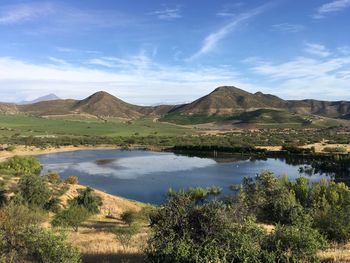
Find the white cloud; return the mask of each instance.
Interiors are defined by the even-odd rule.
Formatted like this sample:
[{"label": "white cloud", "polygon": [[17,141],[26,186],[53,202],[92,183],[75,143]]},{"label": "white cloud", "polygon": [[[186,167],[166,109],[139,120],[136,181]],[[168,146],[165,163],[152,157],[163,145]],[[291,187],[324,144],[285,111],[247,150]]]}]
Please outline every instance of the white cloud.
[{"label": "white cloud", "polygon": [[305,46],[306,46],[305,51],[306,52],[310,54],[322,57],[327,57],[331,55],[331,52],[324,46],[320,44],[314,43],[306,43]]},{"label": "white cloud", "polygon": [[305,57],[297,57],[283,63],[274,63],[268,60],[256,59],[247,59],[246,62],[251,65],[250,71],[264,78],[265,87],[269,81],[271,87],[276,87],[274,93],[286,99],[302,99],[309,98],[329,100],[350,100],[350,88],[349,84],[350,78],[350,56],[340,56],[333,52],[335,54],[330,57],[311,58]]},{"label": "white cloud", "polygon": [[282,23],[280,24],[276,24],[271,26],[272,30],[274,31],[283,32],[292,33],[296,33],[301,31],[304,30],[305,26],[298,24]]},{"label": "white cloud", "polygon": [[323,5],[318,8],[317,7],[316,13],[312,16],[317,19],[324,18],[327,14],[341,11],[349,7],[350,7],[350,0],[336,0],[331,2],[330,2]]},{"label": "white cloud", "polygon": [[159,19],[164,20],[168,20],[168,21],[181,18],[182,17],[181,12],[181,10],[179,6],[175,8],[167,8],[160,10],[154,11],[148,14],[156,16]]},{"label": "white cloud", "polygon": [[264,6],[259,7],[248,12],[237,15],[237,17],[224,26],[222,27],[218,30],[217,31],[210,34],[204,39],[201,47],[196,53],[189,58],[189,60],[195,59],[214,50],[218,43],[235,30],[239,25],[248,20],[260,14],[267,6],[268,5],[264,5]]},{"label": "white cloud", "polygon": [[[244,81],[240,81],[239,77],[232,68],[226,66],[210,67],[193,67],[189,68],[163,65],[155,63],[144,55],[136,55],[129,58],[119,58],[109,57],[99,58],[104,62],[110,62],[113,67],[107,67],[103,66],[99,69],[78,65],[73,65],[68,62],[64,63],[56,58],[51,58],[55,63],[35,64],[8,57],[0,57],[0,75],[1,101],[31,99],[47,93],[54,93],[63,98],[83,98],[99,90],[105,90],[131,103],[144,104],[150,105],[160,102],[173,103],[193,100],[212,91],[216,87],[222,85],[235,85],[247,90],[257,91],[258,88]],[[14,99],[14,94],[18,95]]]},{"label": "white cloud", "polygon": [[0,7],[0,25],[13,24],[17,24],[37,19],[37,18],[47,16],[54,12],[53,6],[49,3],[39,3],[35,4],[20,4],[16,5],[4,6]]}]

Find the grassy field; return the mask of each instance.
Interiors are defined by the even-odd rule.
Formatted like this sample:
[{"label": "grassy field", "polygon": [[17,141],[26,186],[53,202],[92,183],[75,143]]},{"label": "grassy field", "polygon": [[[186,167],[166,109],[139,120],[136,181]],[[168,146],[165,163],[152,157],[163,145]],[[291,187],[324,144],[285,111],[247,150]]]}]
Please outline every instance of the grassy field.
[{"label": "grassy field", "polygon": [[69,135],[107,136],[123,136],[138,135],[142,136],[153,135],[162,135],[169,136],[190,134],[194,132],[189,129],[172,124],[156,122],[151,119],[143,119],[128,121],[117,119],[109,119],[105,121],[97,119],[83,120],[68,118],[69,119],[57,118],[52,119],[32,116],[18,115],[0,115],[0,136],[6,136],[19,135],[24,136]]}]

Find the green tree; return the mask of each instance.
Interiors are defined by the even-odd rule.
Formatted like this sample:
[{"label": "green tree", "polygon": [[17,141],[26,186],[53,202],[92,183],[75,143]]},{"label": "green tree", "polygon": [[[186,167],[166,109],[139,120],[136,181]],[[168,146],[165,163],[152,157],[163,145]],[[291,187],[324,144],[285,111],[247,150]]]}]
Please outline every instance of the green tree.
[{"label": "green tree", "polygon": [[77,232],[80,225],[89,218],[90,214],[88,210],[82,206],[72,206],[68,208],[60,211],[56,214],[52,222],[52,225],[56,227],[70,227],[75,231]]},{"label": "green tree", "polygon": [[100,196],[96,194],[92,188],[88,187],[87,188],[78,190],[79,192],[78,196],[69,202],[73,206],[82,206],[88,210],[90,214],[95,214],[99,213],[99,208],[102,204],[102,200]]},{"label": "green tree", "polygon": [[31,207],[34,207],[43,208],[46,203],[50,200],[51,194],[46,181],[41,177],[37,175],[26,175],[22,177],[21,177],[18,183],[18,193],[17,193],[22,199],[24,203]]}]

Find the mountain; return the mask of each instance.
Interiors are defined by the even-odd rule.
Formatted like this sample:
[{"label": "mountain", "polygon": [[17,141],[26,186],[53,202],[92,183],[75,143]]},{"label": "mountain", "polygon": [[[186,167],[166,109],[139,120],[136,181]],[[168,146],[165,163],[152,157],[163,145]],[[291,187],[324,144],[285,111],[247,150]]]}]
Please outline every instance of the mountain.
[{"label": "mountain", "polygon": [[237,88],[228,86],[223,86],[215,89],[214,91],[207,95],[198,99],[191,103],[182,105],[172,110],[172,113],[179,113],[183,115],[231,115],[234,113],[241,112],[249,110],[254,110],[264,108],[279,108],[285,106],[285,101],[275,96],[271,95],[267,95],[260,92],[253,94]]},{"label": "mountain", "polygon": [[286,122],[290,119],[303,123],[304,117],[296,117],[292,114],[307,115],[316,115],[331,118],[336,118],[349,119],[350,113],[350,102],[346,101],[339,101],[333,102],[329,101],[307,100],[284,100],[276,96],[269,94],[265,94],[261,92],[251,93],[232,86],[223,86],[217,88],[209,94],[187,104],[177,105],[141,106],[128,103],[104,91],[100,91],[82,100],[63,100],[59,99],[48,101],[46,99],[55,98],[54,95],[49,97],[41,97],[46,100],[34,103],[22,105],[17,105],[9,103],[0,103],[0,113],[22,113],[31,114],[39,116],[60,115],[76,115],[74,114],[94,116],[99,118],[108,117],[113,117],[129,119],[135,119],[143,117],[147,117],[162,118],[159,120],[185,124],[212,122],[230,120],[237,120],[248,121],[249,118],[256,121],[270,120],[275,123],[282,118]]},{"label": "mountain", "polygon": [[31,101],[23,101],[18,103],[18,105],[23,105],[32,104],[44,101],[47,101],[60,100],[60,98],[54,94],[50,93],[52,94],[50,94],[43,96]]},{"label": "mountain", "polygon": [[94,94],[83,100],[77,102],[73,107],[73,111],[77,113],[86,113],[97,116],[127,118],[132,119],[140,117],[143,115],[142,111],[143,107],[127,103],[115,97],[104,91],[101,91]]},{"label": "mountain", "polygon": [[350,114],[350,101],[342,101],[332,102],[313,100],[284,100],[276,96],[259,92],[253,94],[231,86],[224,86],[219,87],[209,94],[196,100],[191,103],[178,106],[171,111],[172,114],[179,114],[187,116],[198,115],[210,116],[215,115],[220,116],[231,115],[242,112],[258,110],[259,109],[275,109],[288,111],[293,113],[304,114],[310,114],[333,118],[341,118]]}]

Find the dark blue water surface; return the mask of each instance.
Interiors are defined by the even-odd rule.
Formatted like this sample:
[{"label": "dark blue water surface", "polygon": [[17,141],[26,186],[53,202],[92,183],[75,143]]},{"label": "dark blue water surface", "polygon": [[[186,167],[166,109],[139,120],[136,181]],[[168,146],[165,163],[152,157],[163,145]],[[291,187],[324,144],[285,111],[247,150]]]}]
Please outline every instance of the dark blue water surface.
[{"label": "dark blue water surface", "polygon": [[[132,150],[90,150],[42,155],[38,157],[43,166],[43,174],[52,171],[60,172],[62,179],[72,175],[79,177],[80,184],[87,185],[114,195],[117,195],[147,203],[159,204],[163,202],[169,187],[177,190],[181,188],[217,186],[222,187],[224,195],[230,193],[229,186],[233,184],[240,184],[243,178],[248,176],[252,177],[264,170],[269,170],[278,175],[287,174],[291,180],[300,176],[299,169],[302,165],[291,165],[286,163],[284,159],[267,158],[266,160],[241,160],[233,158],[227,159],[215,159],[183,156],[170,153]],[[316,174],[309,177],[311,181],[317,181],[324,176]]]}]

